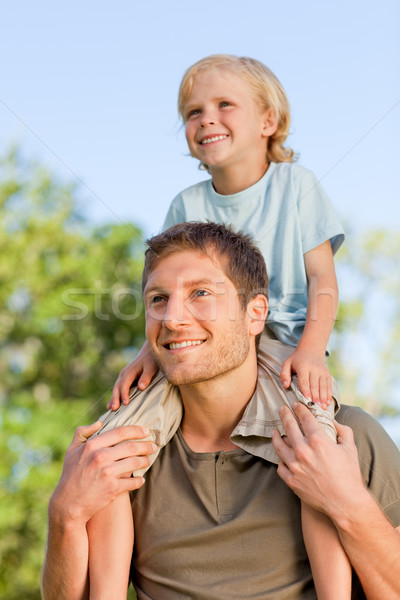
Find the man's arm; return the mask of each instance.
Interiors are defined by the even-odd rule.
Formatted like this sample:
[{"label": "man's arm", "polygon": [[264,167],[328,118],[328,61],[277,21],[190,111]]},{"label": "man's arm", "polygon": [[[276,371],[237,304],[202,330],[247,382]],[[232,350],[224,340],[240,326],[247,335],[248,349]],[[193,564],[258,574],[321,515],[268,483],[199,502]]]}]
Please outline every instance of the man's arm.
[{"label": "man's arm", "polygon": [[376,501],[363,483],[359,466],[357,450],[351,429],[343,425],[336,424],[339,437],[337,445],[329,439],[308,409],[300,404],[296,404],[294,409],[304,431],[304,437],[290,409],[283,408],[281,414],[288,440],[283,439],[278,432],[274,432],[273,445],[282,462],[278,465],[278,473],[288,486],[306,503],[328,516],[335,525],[345,550],[359,577],[368,600],[395,600],[400,598],[400,579],[398,575],[398,566],[400,562],[400,528],[395,529],[386,518]]},{"label": "man's arm", "polygon": [[83,600],[89,597],[88,564],[89,549],[86,525],[92,516],[107,506],[122,492],[138,489],[144,482],[142,477],[130,478],[131,472],[149,465],[149,459],[145,456],[154,452],[154,444],[140,440],[148,435],[150,431],[134,426],[121,427],[86,441],[90,436],[101,427],[101,422],[90,426],[77,428],[71,444],[67,451],[61,479],[49,503],[49,530],[47,551],[42,576],[42,596],[44,600]]}]

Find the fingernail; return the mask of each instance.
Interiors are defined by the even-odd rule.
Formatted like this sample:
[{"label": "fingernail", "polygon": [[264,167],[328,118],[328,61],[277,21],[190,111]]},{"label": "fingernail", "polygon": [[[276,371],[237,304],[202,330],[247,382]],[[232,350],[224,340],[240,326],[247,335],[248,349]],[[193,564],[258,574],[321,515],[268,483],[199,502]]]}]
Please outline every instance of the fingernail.
[{"label": "fingernail", "polygon": [[150,434],[150,430],[147,428],[142,428],[142,430],[145,435],[149,435]]},{"label": "fingernail", "polygon": [[157,446],[154,442],[152,445],[152,448],[155,452],[157,450]]},{"label": "fingernail", "polygon": [[298,407],[299,404],[296,400],[294,403],[293,401],[292,408],[295,409]]}]

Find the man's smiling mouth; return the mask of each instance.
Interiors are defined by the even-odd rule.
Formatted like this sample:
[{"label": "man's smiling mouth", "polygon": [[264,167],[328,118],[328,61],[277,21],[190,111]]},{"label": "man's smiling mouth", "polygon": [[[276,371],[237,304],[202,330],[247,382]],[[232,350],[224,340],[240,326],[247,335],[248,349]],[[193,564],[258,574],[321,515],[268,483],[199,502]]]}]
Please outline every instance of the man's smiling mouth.
[{"label": "man's smiling mouth", "polygon": [[184,340],[186,341],[178,342],[173,342],[166,344],[166,347],[171,350],[188,347],[189,346],[197,346],[203,343],[206,340]]}]

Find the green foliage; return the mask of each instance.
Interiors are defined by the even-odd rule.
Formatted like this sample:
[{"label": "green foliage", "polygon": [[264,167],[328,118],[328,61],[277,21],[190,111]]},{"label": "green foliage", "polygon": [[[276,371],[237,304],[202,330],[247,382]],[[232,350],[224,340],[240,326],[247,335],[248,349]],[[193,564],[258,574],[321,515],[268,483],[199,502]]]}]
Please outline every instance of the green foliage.
[{"label": "green foliage", "polygon": [[[40,599],[39,582],[47,532],[47,504],[61,473],[64,454],[76,426],[93,422],[103,411],[117,374],[143,343],[144,325],[140,288],[143,248],[140,231],[132,224],[91,227],[79,207],[84,201],[75,187],[59,181],[39,165],[25,162],[15,150],[0,161],[0,451],[2,458],[0,469],[0,597],[5,600]],[[359,404],[377,413],[396,414],[396,409],[390,400],[399,377],[400,353],[400,287],[399,272],[400,236],[392,232],[370,232],[366,238],[346,245],[339,258],[339,267],[353,293],[343,290],[336,330],[336,349],[330,360],[330,367],[341,384],[342,401]],[[373,294],[379,294],[381,310],[388,310],[391,325],[382,351],[376,351],[376,384],[367,395],[359,389],[360,373],[345,359],[344,349],[348,335],[359,335],[374,317],[368,303]],[[136,597],[131,589],[129,599]]]},{"label": "green foliage", "polygon": [[144,325],[140,285],[142,267],[143,245],[140,231],[134,225],[108,225],[92,229],[78,209],[81,199],[75,187],[59,181],[40,166],[26,162],[14,151],[0,161],[0,450],[2,458],[0,472],[0,597],[9,600],[40,598],[39,577],[45,549],[47,503],[61,473],[63,457],[76,425],[92,423],[103,412],[117,374],[143,343]]},{"label": "green foliage", "polygon": [[[339,253],[338,268],[342,282],[340,293],[341,300],[335,327],[336,339],[335,350],[328,365],[340,383],[342,401],[348,404],[358,404],[377,416],[392,416],[399,415],[400,398],[398,390],[398,382],[400,378],[400,283],[399,275],[400,235],[396,230],[371,230],[358,237],[350,235],[343,252]],[[366,349],[373,352],[373,360],[362,374],[360,367]],[[353,338],[353,355],[345,352],[350,338]],[[368,386],[361,385],[368,376]]]}]

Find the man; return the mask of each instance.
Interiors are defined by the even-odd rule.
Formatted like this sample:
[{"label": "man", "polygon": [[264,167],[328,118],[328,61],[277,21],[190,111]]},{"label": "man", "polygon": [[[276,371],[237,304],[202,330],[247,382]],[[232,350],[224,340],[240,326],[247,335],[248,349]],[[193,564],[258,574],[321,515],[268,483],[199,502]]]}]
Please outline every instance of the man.
[{"label": "man", "polygon": [[[146,486],[140,478],[128,478],[130,473],[148,464],[147,455],[154,451],[150,442],[139,440],[149,434],[138,427],[120,428],[83,443],[100,425],[78,429],[66,457],[63,475],[49,505],[49,546],[43,574],[43,592],[45,599],[88,598],[88,541],[86,527],[89,520],[125,490],[131,490],[135,535],[133,562],[135,586],[141,598],[168,600],[174,598],[215,599],[236,598],[307,599],[316,597],[301,531],[300,502],[296,495],[332,520],[368,599],[388,600],[400,597],[398,569],[400,558],[400,454],[375,421],[356,408],[343,407],[337,420],[351,424],[355,431],[356,446],[350,428],[338,423],[338,445],[329,439],[306,408],[297,404],[295,408],[304,436],[288,408],[281,411],[287,439],[274,432],[273,445],[282,461],[279,466],[261,458],[252,450],[261,440],[231,437],[238,424],[244,422],[249,409],[255,410],[257,377],[256,339],[263,329],[267,311],[265,266],[258,250],[245,238],[219,225],[183,223],[150,240],[144,271],[144,293],[146,308],[146,336],[154,356],[171,383],[179,387],[185,413],[179,429],[146,476]],[[262,439],[262,444],[271,444],[271,439]]]}]

